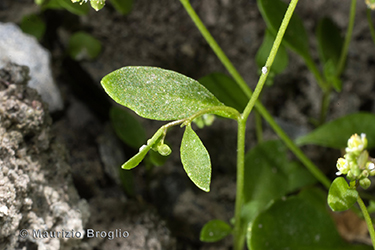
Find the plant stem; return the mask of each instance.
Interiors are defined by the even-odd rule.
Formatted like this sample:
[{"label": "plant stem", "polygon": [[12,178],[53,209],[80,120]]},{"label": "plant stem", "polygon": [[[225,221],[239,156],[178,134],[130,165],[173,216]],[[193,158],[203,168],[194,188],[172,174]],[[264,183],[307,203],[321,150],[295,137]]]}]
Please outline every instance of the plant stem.
[{"label": "plant stem", "polygon": [[[223,64],[234,79],[244,92],[249,98],[252,96],[252,92],[242,77],[238,72],[233,65],[226,56],[204,25],[194,10],[191,6],[188,0],[180,0],[183,5],[191,18],[202,34],[205,39],[211,47],[219,59]],[[255,101],[255,106],[264,119],[268,122],[277,135],[281,138],[287,146],[308,169],[328,190],[330,185],[330,180],[320,171],[318,167],[314,165],[294,143],[278,125],[263,105],[259,101]]]},{"label": "plant stem", "polygon": [[325,93],[329,90],[329,86],[327,82],[324,81],[316,65],[310,56],[306,56],[308,57],[303,57],[306,64],[306,65],[310,71],[311,72],[312,72],[315,78],[316,79],[319,86],[324,93]]},{"label": "plant stem", "polygon": [[246,122],[247,118],[241,118],[238,122],[237,146],[237,181],[236,192],[235,211],[235,215],[234,238],[234,250],[243,250],[245,236],[244,231],[242,224],[242,220],[241,216],[242,208],[244,201],[244,169],[245,163],[244,159],[245,151],[245,142]]},{"label": "plant stem", "polygon": [[364,203],[362,199],[358,195],[357,202],[360,207],[364,217],[367,224],[367,225],[370,235],[374,249],[375,249],[375,234],[374,227],[371,220],[370,216]]},{"label": "plant stem", "polygon": [[323,93],[322,101],[321,106],[321,110],[319,124],[320,125],[324,124],[324,123],[326,119],[328,109],[330,101],[330,96],[331,92],[330,90],[328,91]]},{"label": "plant stem", "polygon": [[187,12],[199,30],[207,42],[210,46],[221,62],[232,76],[239,86],[249,98],[252,94],[252,92],[244,80],[223,51],[209,32],[196,13],[190,4],[189,0],[180,0],[184,7]]},{"label": "plant stem", "polygon": [[375,43],[375,32],[374,27],[372,21],[371,15],[371,11],[368,7],[366,11],[367,16],[367,20],[369,25],[371,36],[374,43]]},{"label": "plant stem", "polygon": [[262,122],[262,118],[258,110],[256,110],[255,115],[255,125],[256,135],[258,143],[261,143],[263,140]]},{"label": "plant stem", "polygon": [[270,71],[270,69],[276,56],[277,52],[282,40],[290,20],[293,14],[295,8],[298,2],[298,0],[291,0],[281,24],[272,47],[272,48],[268,57],[265,65],[266,73],[262,73],[253,94],[251,98],[243,112],[243,117],[248,117],[251,111],[254,106],[257,99],[264,85],[268,75]]},{"label": "plant stem", "polygon": [[350,15],[349,20],[348,28],[346,33],[345,40],[340,57],[336,74],[337,77],[340,76],[345,66],[345,64],[349,47],[350,41],[351,41],[352,33],[354,25],[356,8],[356,0],[352,0],[351,3]]}]

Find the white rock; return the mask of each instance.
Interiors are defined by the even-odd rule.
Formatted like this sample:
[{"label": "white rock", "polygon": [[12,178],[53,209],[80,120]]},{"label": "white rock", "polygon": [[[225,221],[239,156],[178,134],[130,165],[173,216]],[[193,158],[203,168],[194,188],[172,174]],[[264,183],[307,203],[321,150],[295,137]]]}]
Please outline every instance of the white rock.
[{"label": "white rock", "polygon": [[12,23],[0,23],[0,68],[4,67],[9,61],[21,65],[27,65],[30,69],[30,77],[29,86],[36,89],[42,97],[45,102],[49,104],[49,111],[51,112],[63,109],[63,104],[60,92],[55,83],[52,77],[52,73],[50,67],[50,53],[40,45],[34,37],[23,33],[19,27]]}]

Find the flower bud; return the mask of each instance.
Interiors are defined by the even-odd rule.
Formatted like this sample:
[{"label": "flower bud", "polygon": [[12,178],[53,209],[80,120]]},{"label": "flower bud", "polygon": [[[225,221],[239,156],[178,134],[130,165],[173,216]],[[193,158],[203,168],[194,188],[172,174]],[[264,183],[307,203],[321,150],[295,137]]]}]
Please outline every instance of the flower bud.
[{"label": "flower bud", "polygon": [[170,155],[172,151],[170,147],[166,144],[162,144],[157,147],[157,151],[158,151],[160,155],[165,156],[166,156]]},{"label": "flower bud", "polygon": [[346,153],[358,155],[367,147],[367,141],[366,136],[363,132],[360,137],[356,134],[352,135],[350,139],[348,141],[348,146],[346,149]]},{"label": "flower bud", "polygon": [[373,10],[375,9],[375,0],[365,0],[367,7]]},{"label": "flower bud", "polygon": [[98,11],[103,8],[105,4],[105,0],[90,0],[91,7],[97,11]]},{"label": "flower bud", "polygon": [[338,175],[345,174],[347,174],[349,170],[350,170],[349,165],[347,160],[343,158],[339,158],[337,162],[336,166],[339,171],[339,172],[335,173]]},{"label": "flower bud", "polygon": [[360,186],[364,189],[366,189],[370,187],[371,183],[371,181],[367,178],[363,178],[365,179],[361,179],[359,182]]}]

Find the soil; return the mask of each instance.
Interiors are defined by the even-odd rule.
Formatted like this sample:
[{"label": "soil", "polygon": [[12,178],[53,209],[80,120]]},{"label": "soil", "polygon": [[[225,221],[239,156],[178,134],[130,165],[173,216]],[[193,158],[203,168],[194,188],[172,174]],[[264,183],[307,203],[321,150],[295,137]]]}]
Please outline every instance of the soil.
[{"label": "soil", "polygon": [[[117,168],[137,152],[124,144],[115,136],[108,119],[109,109],[113,103],[100,87],[100,79],[113,70],[129,65],[154,66],[174,70],[196,79],[213,72],[227,73],[189,18],[179,1],[163,0],[154,1],[136,0],[130,15],[122,16],[108,3],[99,13],[92,10],[85,16],[77,16],[63,10],[40,10],[32,0],[1,0],[0,5],[0,21],[19,23],[23,16],[32,13],[39,13],[47,25],[46,33],[40,43],[51,52],[53,73],[64,99],[64,110],[49,115],[47,109],[37,94],[25,86],[27,80],[23,69],[4,69],[16,76],[21,71],[21,82],[16,78],[8,79],[9,85],[1,87],[0,96],[6,96],[5,103],[15,101],[33,111],[33,120],[17,121],[23,126],[7,125],[12,109],[1,108],[0,138],[7,137],[12,145],[0,145],[2,182],[9,181],[5,177],[11,171],[17,172],[17,178],[29,178],[27,182],[10,180],[10,184],[25,183],[26,187],[15,187],[17,197],[1,197],[0,204],[13,209],[13,217],[6,217],[0,208],[0,222],[5,224],[5,218],[9,218],[11,227],[0,231],[0,248],[13,249],[163,249],[231,249],[231,238],[212,244],[199,242],[199,232],[203,225],[211,219],[221,219],[229,222],[233,215],[235,193],[236,123],[229,121],[217,119],[213,125],[197,132],[210,153],[213,167],[211,192],[205,193],[197,189],[188,179],[182,168],[178,154],[182,131],[177,128],[168,133],[167,140],[174,151],[164,166],[149,170],[142,164],[133,170],[134,192],[125,192]],[[258,10],[255,0],[191,0],[193,7],[251,88],[254,89],[258,79],[258,70],[254,58],[263,38],[266,26]],[[289,64],[286,70],[275,78],[274,85],[265,89],[261,101],[292,138],[313,129],[311,120],[319,117],[322,93],[314,78],[298,55],[289,51]],[[375,112],[374,87],[375,76],[372,69],[375,61],[374,48],[365,15],[366,7],[364,1],[358,1],[357,6],[357,18],[347,60],[347,67],[342,77],[343,91],[332,94],[327,121],[358,111]],[[315,31],[319,20],[325,16],[331,17],[345,33],[347,25],[350,3],[337,0],[327,1],[317,0],[313,1],[300,1],[295,11],[301,16],[309,35],[311,49],[314,60],[318,61]],[[58,242],[33,242],[29,239],[20,239],[15,233],[22,228],[33,228],[29,225],[57,230],[65,228],[90,228],[103,231],[119,229],[129,232],[129,237],[112,240],[100,238]],[[69,36],[77,31],[86,31],[101,41],[103,45],[102,53],[94,60],[74,61],[68,57],[66,51]],[[334,178],[335,162],[341,152],[309,146],[302,149],[329,177]],[[62,204],[63,211],[80,211],[81,214],[69,214],[78,223],[74,225],[64,223],[62,214],[51,211],[53,203]],[[246,145],[248,149],[255,145],[254,116],[249,118]],[[149,137],[164,123],[137,118],[144,125]],[[26,162],[9,165],[17,151],[25,152],[20,158]],[[266,140],[278,138],[265,123],[264,136]],[[58,197],[53,202],[46,199],[44,188]],[[42,172],[43,181],[31,179],[31,172]],[[40,207],[36,205],[37,197],[44,197]],[[22,200],[18,197],[29,197],[34,203]],[[29,93],[22,98],[18,98],[16,93]],[[363,234],[357,237],[363,242]],[[350,232],[351,240],[356,240]],[[1,182],[0,188],[7,185]]]}]

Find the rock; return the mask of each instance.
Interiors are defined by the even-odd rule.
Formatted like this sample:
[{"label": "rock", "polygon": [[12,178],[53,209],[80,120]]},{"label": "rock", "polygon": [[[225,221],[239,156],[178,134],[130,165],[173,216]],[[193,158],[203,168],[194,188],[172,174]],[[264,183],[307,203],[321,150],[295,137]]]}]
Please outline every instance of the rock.
[{"label": "rock", "polygon": [[63,104],[61,95],[52,77],[52,73],[50,67],[50,53],[40,45],[34,37],[23,33],[18,26],[12,23],[0,23],[0,68],[5,66],[9,61],[21,65],[27,65],[30,69],[30,77],[29,86],[36,89],[41,95],[43,100],[49,104],[49,111],[52,112],[60,110],[63,108]]},{"label": "rock", "polygon": [[54,140],[50,133],[51,118],[46,110],[46,105],[41,99],[37,91],[26,86],[28,77],[28,67],[13,64],[9,64],[4,68],[0,70],[0,249],[46,249],[50,250],[61,249],[72,249],[82,242],[73,237],[43,237],[44,232],[60,232],[67,231],[82,232],[81,238],[85,237],[83,229],[89,218],[89,210],[88,203],[79,197],[72,181],[71,170],[67,162],[67,155],[65,147]]}]

